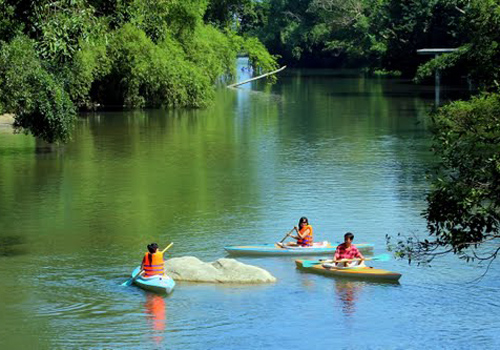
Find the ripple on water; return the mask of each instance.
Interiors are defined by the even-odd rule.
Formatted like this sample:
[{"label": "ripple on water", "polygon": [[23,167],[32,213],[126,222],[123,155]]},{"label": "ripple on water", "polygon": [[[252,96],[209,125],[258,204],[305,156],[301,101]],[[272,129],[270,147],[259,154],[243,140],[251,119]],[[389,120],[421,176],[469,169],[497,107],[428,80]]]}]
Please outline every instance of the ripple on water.
[{"label": "ripple on water", "polygon": [[84,314],[86,315],[93,310],[99,309],[99,305],[90,303],[85,303],[63,304],[54,303],[46,305],[39,305],[36,310],[36,314],[43,317],[60,316],[72,316],[80,314]]}]

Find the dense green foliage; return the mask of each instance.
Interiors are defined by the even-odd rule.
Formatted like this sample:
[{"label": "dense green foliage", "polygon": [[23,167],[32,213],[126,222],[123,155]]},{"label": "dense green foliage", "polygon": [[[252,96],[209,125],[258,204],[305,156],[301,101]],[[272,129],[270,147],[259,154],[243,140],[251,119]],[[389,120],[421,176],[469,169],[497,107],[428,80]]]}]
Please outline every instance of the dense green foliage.
[{"label": "dense green foliage", "polygon": [[[455,77],[467,76],[472,85],[486,89],[495,88],[500,74],[497,63],[500,57],[500,0],[418,0],[408,1],[384,0],[160,0],[64,0],[52,1],[0,0],[0,47],[7,46],[14,40],[32,40],[36,58],[49,79],[60,85],[76,108],[88,108],[105,105],[136,107],[153,106],[205,106],[212,98],[215,85],[222,77],[230,77],[234,72],[234,58],[239,53],[248,53],[252,65],[259,71],[269,71],[276,67],[275,59],[268,50],[287,64],[320,67],[356,66],[367,67],[380,74],[401,72],[421,80],[431,76],[436,69]],[[416,50],[425,47],[459,47],[457,52],[432,59],[416,55]],[[5,111],[12,111],[17,102],[7,93],[0,93],[0,106]],[[12,70],[16,62],[8,61],[4,71]],[[4,85],[0,92],[8,88]]]},{"label": "dense green foliage", "polygon": [[242,17],[252,12],[254,5],[254,1],[250,0],[210,0],[205,15],[205,20],[209,23],[223,27],[229,27],[235,24],[240,24]]},{"label": "dense green foliage", "polygon": [[114,102],[118,104],[122,102],[128,106],[165,105],[199,106],[207,102],[211,97],[213,80],[206,74],[193,62],[188,60],[182,47],[177,41],[167,38],[163,39],[160,44],[155,44],[142,30],[130,24],[126,24],[116,32],[111,41],[109,55],[113,60],[112,71],[103,87],[107,89],[114,87],[112,94],[115,98]]},{"label": "dense green foliage", "polygon": [[495,258],[500,249],[497,241],[500,236],[500,94],[492,94],[473,98],[469,102],[458,101],[441,108],[434,116],[434,150],[441,161],[436,168],[433,178],[433,186],[427,199],[428,207],[424,213],[432,240],[420,241],[413,239],[399,241],[395,247],[399,254],[418,260],[429,261],[437,255],[452,251],[467,260],[487,260]]},{"label": "dense green foliage", "polygon": [[[284,63],[312,67],[335,67],[344,66],[367,67],[381,71],[400,71],[407,76],[414,76],[417,71],[417,78],[421,80],[432,75],[436,67],[451,77],[468,76],[469,81],[480,87],[490,87],[500,73],[497,63],[500,53],[500,0],[414,0],[410,1],[388,0],[270,0],[254,1],[250,4],[245,0],[232,0],[233,18],[237,18],[240,31],[257,35],[272,53],[281,56]],[[437,47],[460,48],[459,52],[441,56],[435,60],[417,54],[416,49]],[[222,4],[230,1],[212,0],[211,4]],[[219,26],[226,22],[226,18],[211,16],[219,19]]]},{"label": "dense green foliage", "polygon": [[433,60],[420,67],[416,77],[420,79],[433,74],[434,69],[439,68],[446,72],[454,69],[467,75],[472,83],[480,89],[496,89],[500,75],[500,66],[498,63],[500,59],[500,1],[496,0],[477,0],[475,1],[460,1],[463,5],[463,9],[459,9],[461,14],[457,31],[456,36],[459,41],[457,45],[461,49],[457,52],[452,54],[444,55]]},{"label": "dense green foliage", "polygon": [[459,44],[458,29],[460,12],[454,8],[460,1],[439,0],[423,1],[369,0],[310,0],[297,2],[292,0],[267,0],[265,5],[267,9],[267,19],[259,34],[262,40],[272,51],[300,65],[317,65],[338,66],[343,65],[368,66],[401,71],[412,75],[424,58],[416,56],[416,50],[425,47],[454,47]]},{"label": "dense green foliage", "polygon": [[15,126],[31,133],[35,136],[51,142],[58,140],[65,141],[69,136],[73,119],[76,113],[73,105],[61,82],[56,80],[43,66],[35,50],[35,45],[33,41],[24,37],[17,37],[8,44],[3,45],[0,51],[0,82],[3,106],[6,111],[16,113]]},{"label": "dense green foliage", "polygon": [[208,4],[206,0],[119,0],[110,1],[88,0],[30,1],[0,0],[0,49],[2,53],[2,83],[0,87],[0,104],[2,111],[15,113],[16,127],[51,142],[68,140],[76,108],[91,108],[99,105],[136,107],[161,106],[200,107],[210,102],[217,82],[233,75],[238,52],[246,52],[257,70],[273,70],[276,66],[275,60],[257,39],[240,37],[228,28],[219,29],[203,21]]}]

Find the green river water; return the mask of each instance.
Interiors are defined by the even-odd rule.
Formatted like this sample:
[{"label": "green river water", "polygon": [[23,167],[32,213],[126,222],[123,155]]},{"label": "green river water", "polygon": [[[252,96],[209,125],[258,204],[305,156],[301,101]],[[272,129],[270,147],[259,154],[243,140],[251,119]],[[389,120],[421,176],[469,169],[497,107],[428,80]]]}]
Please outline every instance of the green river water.
[{"label": "green river water", "polygon": [[418,87],[406,81],[394,79],[369,79],[353,72],[287,70],[273,87],[260,82],[237,89],[220,89],[212,107],[202,110],[151,110],[87,114],[78,120],[71,143],[53,152],[36,151],[36,143],[30,136],[13,135],[8,127],[0,129],[0,349],[422,349],[494,349],[500,347],[500,267],[494,262],[486,276],[478,281],[485,269],[448,256],[436,261],[431,268],[408,265],[406,261],[392,260],[371,265],[403,273],[399,285],[335,279],[303,273],[295,269],[293,258],[237,258],[241,261],[265,268],[279,279],[274,285],[234,286],[178,283],[174,293],[166,297],[149,294],[137,288],[120,286],[139,263],[146,245],[154,240],[162,246],[174,241],[167,257],[195,256],[207,262],[226,256],[223,246],[276,242],[295,225],[301,216],[307,216],[314,228],[317,240],[339,241],[347,230],[355,233],[355,241],[375,243],[375,254],[386,253],[385,235],[425,233],[425,222],[421,216],[428,187],[424,174],[433,161],[426,117],[434,99],[433,87]]}]

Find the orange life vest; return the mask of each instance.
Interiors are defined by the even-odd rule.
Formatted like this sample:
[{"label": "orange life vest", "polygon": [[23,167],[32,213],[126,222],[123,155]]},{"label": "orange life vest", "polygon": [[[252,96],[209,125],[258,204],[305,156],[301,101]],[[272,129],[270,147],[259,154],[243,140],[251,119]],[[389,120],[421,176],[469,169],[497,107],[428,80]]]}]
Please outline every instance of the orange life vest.
[{"label": "orange life vest", "polygon": [[312,246],[313,244],[313,229],[311,225],[304,225],[301,230],[299,230],[300,235],[308,229],[309,229],[309,232],[306,237],[305,237],[301,239],[297,240],[297,244],[301,246]]},{"label": "orange life vest", "polygon": [[163,275],[164,273],[164,264],[163,255],[160,251],[155,253],[151,254],[151,262],[150,259],[150,253],[145,253],[145,255],[143,259],[143,267],[145,272],[144,277],[151,277],[157,275]]}]

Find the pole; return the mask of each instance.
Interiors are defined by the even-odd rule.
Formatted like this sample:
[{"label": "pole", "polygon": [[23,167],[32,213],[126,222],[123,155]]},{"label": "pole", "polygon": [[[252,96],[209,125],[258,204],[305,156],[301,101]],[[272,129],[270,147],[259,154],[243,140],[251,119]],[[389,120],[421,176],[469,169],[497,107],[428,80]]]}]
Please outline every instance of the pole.
[{"label": "pole", "polygon": [[[439,107],[440,101],[440,73],[439,68],[436,68],[435,75],[435,104],[436,108]],[[438,53],[434,56],[437,58],[438,57]]]}]

